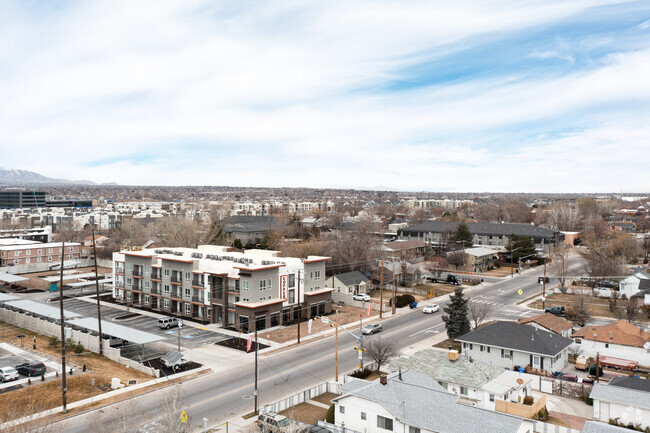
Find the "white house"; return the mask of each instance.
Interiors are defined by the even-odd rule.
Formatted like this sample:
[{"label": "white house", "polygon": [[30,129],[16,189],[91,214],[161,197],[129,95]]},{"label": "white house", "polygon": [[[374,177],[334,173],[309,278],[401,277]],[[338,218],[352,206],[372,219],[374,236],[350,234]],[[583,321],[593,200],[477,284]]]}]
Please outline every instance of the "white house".
[{"label": "white house", "polygon": [[352,296],[356,294],[366,294],[370,289],[370,280],[358,271],[348,272],[334,275],[325,281],[325,287],[333,288],[335,289],[332,294],[332,299],[336,301],[342,301],[347,302],[352,301]]},{"label": "white house", "polygon": [[608,385],[595,384],[590,396],[593,400],[593,418],[607,423],[611,418],[625,425],[630,423],[638,425],[642,428],[650,427],[650,381],[638,378],[630,377],[614,378]]},{"label": "white house", "polygon": [[[388,367],[389,371],[410,370],[425,374],[435,380],[444,388],[450,392],[459,395],[461,402],[492,410],[495,410],[495,399],[516,402],[522,402],[525,396],[530,394],[530,388],[531,380],[516,372],[508,371],[501,367],[475,360],[471,362],[468,357],[460,357],[454,360],[447,351],[435,349],[426,349],[409,356],[403,356],[392,361]],[[523,379],[520,384],[517,379]]]},{"label": "white house", "polygon": [[598,352],[601,355],[628,359],[636,361],[645,366],[650,365],[650,333],[646,332],[640,328],[626,321],[622,320],[615,323],[599,326],[588,326],[584,327],[572,334],[574,341],[579,344],[583,354],[587,356],[595,357]]},{"label": "white house", "polygon": [[619,290],[622,296],[624,294],[626,297],[628,299],[634,295],[639,291],[639,285],[642,280],[649,280],[650,278],[645,273],[641,272],[636,272],[635,274],[631,275],[624,279],[619,282]]},{"label": "white house", "polygon": [[533,421],[460,403],[459,397],[442,388],[434,379],[414,371],[408,370],[383,376],[372,382],[354,380],[343,385],[343,394],[331,401],[335,404],[335,424],[346,429],[363,432],[433,433],[437,432],[454,433],[483,433],[488,432],[511,433],[532,433],[534,428]]},{"label": "white house", "polygon": [[462,355],[477,360],[493,364],[508,369],[512,369],[516,366],[524,367],[529,366],[533,368],[551,372],[563,369],[567,363],[567,351],[574,340],[535,327],[513,322],[502,321],[483,327],[457,338],[457,341],[462,342]]}]

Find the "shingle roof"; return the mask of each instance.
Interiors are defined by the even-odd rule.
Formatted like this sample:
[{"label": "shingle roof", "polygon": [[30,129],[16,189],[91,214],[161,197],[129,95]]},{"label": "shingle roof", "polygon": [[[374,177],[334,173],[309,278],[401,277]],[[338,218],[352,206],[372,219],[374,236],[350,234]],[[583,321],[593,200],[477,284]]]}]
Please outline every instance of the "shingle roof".
[{"label": "shingle roof", "polygon": [[[528,224],[504,223],[465,223],[472,234],[487,235],[503,235],[508,236],[512,234],[519,236],[540,237],[551,237],[555,235],[555,231],[548,229]],[[398,230],[398,234],[413,232],[435,232],[439,233],[450,232],[454,232],[460,223],[456,222],[432,221],[428,221],[423,223],[404,228]]]},{"label": "shingle roof", "polygon": [[519,320],[518,323],[523,324],[527,324],[533,322],[538,324],[556,333],[561,335],[562,331],[572,328],[573,324],[571,322],[549,313],[542,313],[542,314]]},{"label": "shingle roof", "polygon": [[584,339],[636,347],[643,347],[646,342],[650,341],[650,333],[644,331],[640,328],[626,321],[622,320],[615,323],[601,326],[594,326],[584,327],[574,333],[571,337],[580,337]]},{"label": "shingle roof", "polygon": [[355,396],[381,404],[387,410],[402,423],[425,430],[449,433],[484,433],[488,431],[504,433],[517,432],[522,422],[521,418],[509,415],[459,403],[456,395],[449,393],[430,377],[414,371],[402,371],[402,380],[398,378],[398,373],[388,374],[387,385],[382,385],[378,379],[369,383],[365,386],[361,386],[354,381],[343,385],[343,395],[333,400],[338,401],[350,396]]},{"label": "shingle roof", "polygon": [[409,357],[397,358],[392,361],[388,368],[392,371],[396,371],[400,368],[412,370],[425,374],[438,381],[453,383],[478,388],[489,382],[499,376],[505,369],[490,364],[478,361],[470,362],[467,357],[459,357],[459,359],[453,362],[449,360],[447,351],[431,349],[426,349],[416,353]]},{"label": "shingle roof", "polygon": [[639,292],[638,292],[632,296],[639,297],[643,297],[647,294],[650,294],[650,279],[640,279],[639,286],[638,285]]},{"label": "shingle roof", "polygon": [[580,432],[583,433],[628,433],[632,431],[628,429],[607,424],[603,422],[593,421],[587,421],[583,428]]},{"label": "shingle roof", "polygon": [[513,322],[508,322],[502,321],[478,329],[456,339],[457,341],[487,345],[508,349],[548,356],[555,356],[574,342],[572,340],[550,332],[542,331],[534,327]]},{"label": "shingle roof", "polygon": [[385,249],[393,251],[400,251],[407,250],[415,248],[421,248],[426,246],[425,242],[417,240],[409,240],[407,241],[395,241],[383,244],[382,245]]},{"label": "shingle roof", "polygon": [[603,400],[608,402],[617,403],[627,406],[646,409],[650,410],[650,393],[644,391],[626,388],[618,386],[604,385],[596,383],[594,386],[590,394],[590,398],[597,400]]},{"label": "shingle roof", "polygon": [[347,286],[353,285],[357,285],[363,282],[368,283],[371,281],[358,271],[353,271],[351,272],[344,273],[333,275],[342,283]]},{"label": "shingle roof", "polygon": [[[643,379],[635,377],[618,376],[611,379],[608,385],[611,386],[617,386],[625,388],[648,392],[650,393],[650,384],[650,380]],[[650,398],[650,394],[649,393],[648,398]]]},{"label": "shingle roof", "polygon": [[224,231],[229,233],[236,232],[263,232],[272,230],[276,221],[274,217],[262,216],[231,216],[227,221],[223,228]]}]

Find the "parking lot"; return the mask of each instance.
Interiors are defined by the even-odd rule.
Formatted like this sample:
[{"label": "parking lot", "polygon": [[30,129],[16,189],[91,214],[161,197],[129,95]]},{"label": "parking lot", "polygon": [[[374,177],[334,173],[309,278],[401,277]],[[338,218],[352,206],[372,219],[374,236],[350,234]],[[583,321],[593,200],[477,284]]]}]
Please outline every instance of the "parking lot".
[{"label": "parking lot", "polygon": [[[147,344],[144,348],[140,345],[128,345],[122,347],[122,356],[134,359],[148,359],[160,355],[168,345],[177,346],[179,331],[177,327],[168,330],[160,329],[157,324],[157,319],[148,315],[139,314],[137,309],[131,309],[130,314],[137,314],[137,316],[126,319],[115,320],[115,317],[127,315],[123,310],[102,305],[102,320],[111,321],[117,324],[153,334],[163,337],[165,345],[158,343]],[[227,335],[186,325],[181,328],[181,348],[193,349],[205,345],[210,345],[230,337]],[[65,309],[80,314],[85,317],[97,317],[97,305],[93,303],[78,299],[65,300]]]},{"label": "parking lot", "polygon": [[[45,364],[47,371],[45,375],[46,379],[50,379],[56,376],[56,371],[61,369],[61,365],[57,362],[20,349],[6,343],[0,343],[0,367],[13,367],[26,362],[35,361],[39,361]],[[0,382],[0,393],[19,388],[28,381],[28,377],[21,374],[18,380],[4,383]],[[32,381],[37,380],[41,380],[38,378],[32,378]]]}]

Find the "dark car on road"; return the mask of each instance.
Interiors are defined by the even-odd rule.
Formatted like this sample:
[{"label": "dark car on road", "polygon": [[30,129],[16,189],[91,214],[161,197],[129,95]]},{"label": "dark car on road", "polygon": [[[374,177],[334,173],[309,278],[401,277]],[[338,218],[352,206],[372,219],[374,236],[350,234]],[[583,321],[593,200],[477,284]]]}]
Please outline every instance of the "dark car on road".
[{"label": "dark car on road", "polygon": [[46,366],[42,362],[34,361],[25,363],[15,366],[15,369],[21,374],[27,376],[39,376],[45,374],[46,370]]}]

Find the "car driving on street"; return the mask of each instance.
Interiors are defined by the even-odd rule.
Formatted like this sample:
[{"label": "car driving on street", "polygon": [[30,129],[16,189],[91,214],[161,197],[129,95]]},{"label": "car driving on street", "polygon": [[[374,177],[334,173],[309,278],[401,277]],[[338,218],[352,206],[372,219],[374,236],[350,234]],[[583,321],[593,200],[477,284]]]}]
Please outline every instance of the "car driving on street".
[{"label": "car driving on street", "polygon": [[383,331],[383,328],[381,324],[370,324],[368,325],[367,325],[362,328],[362,332],[364,335],[368,335]]},{"label": "car driving on street", "polygon": [[423,313],[427,314],[431,314],[436,312],[439,311],[439,306],[436,304],[430,304],[423,307]]},{"label": "car driving on street", "polygon": [[371,297],[367,294],[362,294],[360,293],[358,294],[353,295],[353,299],[355,300],[362,301],[370,301]]}]

